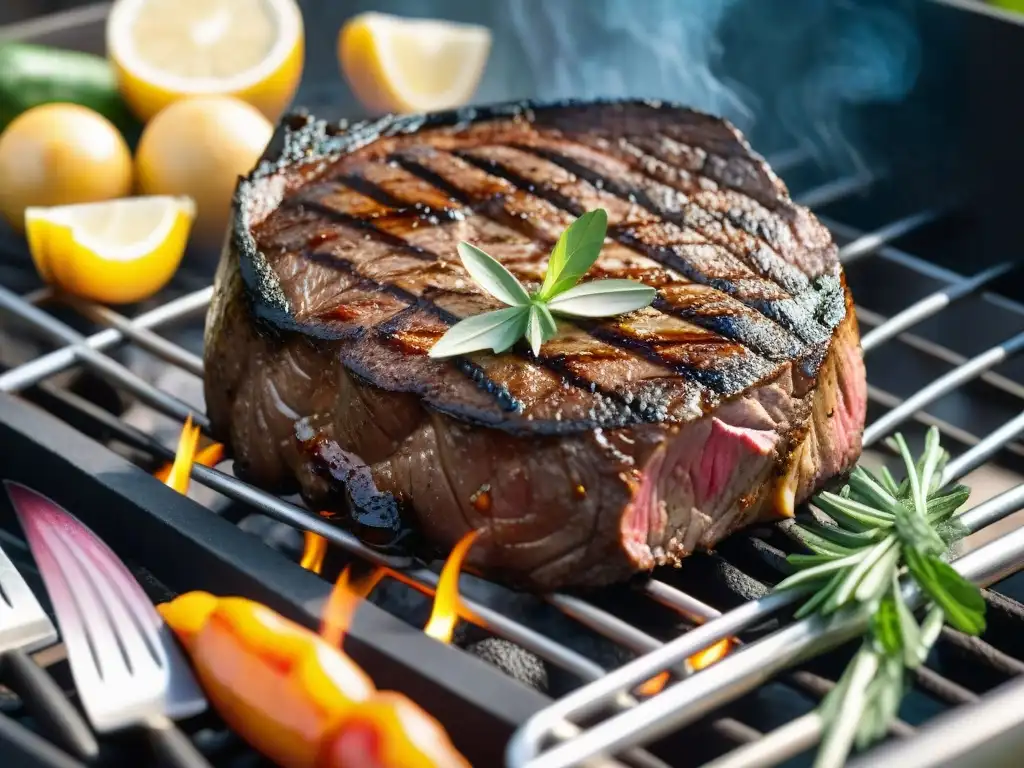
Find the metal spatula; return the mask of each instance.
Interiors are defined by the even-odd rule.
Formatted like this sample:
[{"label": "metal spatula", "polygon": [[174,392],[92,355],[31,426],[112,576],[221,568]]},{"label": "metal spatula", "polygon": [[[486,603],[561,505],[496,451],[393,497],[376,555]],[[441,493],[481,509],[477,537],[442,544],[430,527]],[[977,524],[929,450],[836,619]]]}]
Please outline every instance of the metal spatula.
[{"label": "metal spatula", "polygon": [[0,548],[0,680],[21,696],[25,705],[56,744],[80,758],[90,760],[98,755],[98,746],[91,730],[52,678],[29,657],[30,652],[55,644],[58,636],[55,628],[26,582],[4,551]]},{"label": "metal spatula", "polygon": [[145,728],[161,763],[179,768],[207,768],[209,764],[171,721],[197,714],[208,706],[169,630],[134,577],[114,552],[77,518],[42,495],[22,485],[5,483],[52,601],[67,651],[72,674],[89,720],[97,731],[104,732],[135,726]]}]

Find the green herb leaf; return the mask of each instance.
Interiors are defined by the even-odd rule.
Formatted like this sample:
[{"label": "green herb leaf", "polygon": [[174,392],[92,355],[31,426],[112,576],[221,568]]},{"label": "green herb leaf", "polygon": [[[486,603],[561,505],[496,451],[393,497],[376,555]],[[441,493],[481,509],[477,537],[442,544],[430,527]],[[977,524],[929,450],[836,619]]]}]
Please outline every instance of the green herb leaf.
[{"label": "green herb leaf", "polygon": [[822,607],[822,614],[828,614],[833,612],[844,605],[852,599],[861,583],[873,570],[877,566],[880,570],[884,570],[884,582],[887,586],[891,578],[889,569],[895,568],[896,558],[889,556],[895,550],[898,555],[897,541],[895,537],[889,537],[867,550],[856,566],[849,570],[846,577],[840,586]]},{"label": "green herb leaf", "polygon": [[899,506],[898,498],[887,491],[883,484],[868,471],[862,467],[858,466],[850,474],[849,485],[853,492],[861,499],[865,505],[873,505],[876,515],[894,517]]},{"label": "green herb leaf", "polygon": [[910,550],[906,553],[908,567],[921,588],[942,608],[947,622],[955,628],[969,635],[975,636],[981,634],[986,627],[985,616],[986,603],[978,588],[966,580],[952,567],[937,557]]},{"label": "green herb leaf", "polygon": [[632,280],[624,279],[609,279],[586,282],[564,291],[547,301],[547,305],[553,313],[578,317],[603,317],[628,312],[646,307],[654,300],[657,292],[654,288]]},{"label": "green herb leaf", "polygon": [[[525,334],[535,355],[539,355],[542,344],[556,335],[557,326],[552,312],[578,317],[608,317],[649,306],[656,296],[655,289],[632,280],[599,280],[573,287],[592,266],[600,254],[607,228],[607,213],[602,208],[582,215],[563,232],[551,254],[542,287],[534,296],[530,296],[522,284],[502,264],[479,248],[467,242],[459,242],[457,249],[461,260],[468,273],[481,288],[514,310],[485,313],[477,318],[466,318],[447,332],[431,349],[430,357],[441,358],[485,349],[506,350]],[[521,336],[512,338],[516,329]]]},{"label": "green herb leaf", "polygon": [[820,588],[811,598],[794,613],[795,618],[800,619],[813,614],[822,604],[826,602],[840,585],[845,577],[845,570],[838,570],[828,580],[824,587]]},{"label": "green herb leaf", "polygon": [[891,597],[882,600],[872,618],[871,632],[875,639],[888,654],[900,653],[903,645],[899,614],[895,599]]},{"label": "green herb leaf", "polygon": [[891,723],[897,716],[905,686],[904,679],[904,671],[898,656],[888,656],[882,658],[875,676],[868,686],[866,693],[867,702],[856,735],[854,742],[858,749],[862,749],[885,736]]},{"label": "green herb leaf", "polygon": [[881,664],[881,656],[867,647],[862,647],[844,673],[841,683],[827,698],[835,698],[832,704],[833,716],[829,718],[829,725],[814,763],[814,768],[839,768],[846,764],[846,759],[860,726],[864,712],[868,705],[868,690]]},{"label": "green herb leaf", "polygon": [[816,506],[836,521],[860,531],[891,527],[894,523],[895,517],[884,511],[878,510],[856,500],[827,492],[823,492],[813,499]]},{"label": "green herb leaf", "polygon": [[554,336],[558,330],[551,313],[543,303],[535,302],[530,305],[526,333],[534,355],[539,356],[542,344]]},{"label": "green herb leaf", "polygon": [[785,579],[776,586],[776,591],[805,585],[809,582],[815,581],[824,577],[830,577],[837,571],[841,572],[856,565],[868,554],[868,549],[846,557],[802,570]]},{"label": "green herb leaf", "polygon": [[529,315],[529,306],[507,308],[469,317],[452,326],[431,348],[428,354],[432,358],[444,358],[489,349],[499,354],[512,347],[525,331]]},{"label": "green herb leaf", "polygon": [[604,241],[607,229],[607,213],[603,208],[585,213],[575,220],[561,235],[551,253],[544,281],[537,297],[546,302],[575,285],[596,261]]},{"label": "green herb leaf", "polygon": [[791,529],[794,535],[806,543],[808,537],[824,548],[842,548],[844,554],[878,542],[886,536],[885,530],[877,529],[871,529],[859,532],[852,532],[837,525],[826,525],[815,522],[806,523],[793,525]]},{"label": "green herb leaf", "polygon": [[928,521],[933,524],[945,521],[957,511],[968,499],[970,495],[970,489],[962,484],[951,489],[946,495],[934,495],[928,499]]},{"label": "green herb leaf", "polygon": [[842,557],[853,553],[858,547],[850,547],[837,543],[829,537],[818,532],[820,528],[808,526],[793,526],[791,530],[794,536],[809,549],[816,554],[834,557]]},{"label": "green herb leaf", "polygon": [[932,642],[924,643],[921,630],[909,608],[903,599],[902,594],[898,581],[893,577],[893,602],[899,623],[899,628],[902,641],[903,663],[909,668],[913,669],[923,664],[930,650]]},{"label": "green herb leaf", "polygon": [[881,485],[894,497],[899,497],[899,485],[898,485],[887,467],[883,466],[879,471]]},{"label": "green herb leaf", "polygon": [[477,247],[466,242],[460,242],[457,247],[460,258],[467,271],[482,288],[499,300],[513,307],[526,306],[530,305],[530,298],[526,290],[515,277],[498,261]]},{"label": "green herb leaf", "polygon": [[905,545],[911,547],[920,552],[935,555],[942,554],[946,548],[946,544],[937,533],[934,527],[929,523],[926,512],[923,514],[917,510],[906,509],[904,513],[898,516],[896,520],[896,529]]},{"label": "green herb leaf", "polygon": [[894,539],[897,543],[881,556],[874,568],[865,574],[854,593],[854,600],[858,603],[872,608],[889,588],[892,579],[896,576],[900,555],[898,540]]},{"label": "green herb leaf", "polygon": [[[883,737],[895,719],[906,687],[906,671],[923,665],[945,622],[971,635],[984,631],[986,606],[980,590],[962,577],[942,558],[968,531],[955,515],[970,495],[966,486],[941,489],[943,473],[949,455],[939,444],[939,432],[933,428],[928,432],[923,453],[915,462],[901,434],[888,442],[902,457],[907,476],[900,484],[885,468],[876,475],[862,467],[855,468],[839,493],[820,493],[813,503],[836,522],[834,526],[793,520],[786,529],[815,553],[790,555],[786,560],[796,570],[775,588],[807,590],[809,597],[794,615],[798,618],[814,614],[825,615],[841,609],[871,614],[869,632],[856,656],[820,708],[825,730],[815,765],[819,768],[840,768],[854,743],[860,749]],[[920,626],[903,598],[902,566],[927,598],[925,618]]]}]

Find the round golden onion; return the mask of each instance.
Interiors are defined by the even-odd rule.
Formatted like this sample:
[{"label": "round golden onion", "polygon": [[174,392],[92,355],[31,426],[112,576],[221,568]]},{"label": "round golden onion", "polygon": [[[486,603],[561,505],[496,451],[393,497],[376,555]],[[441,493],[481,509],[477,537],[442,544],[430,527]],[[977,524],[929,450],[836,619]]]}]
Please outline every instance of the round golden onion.
[{"label": "round golden onion", "polygon": [[229,220],[231,200],[239,177],[248,173],[257,162],[273,133],[273,126],[260,112],[247,103],[233,97],[215,96],[183,99],[172,104],[158,114],[145,128],[136,153],[136,172],[140,193],[148,195],[189,196],[196,202],[197,216],[193,231],[203,244],[216,245],[222,239]]},{"label": "round golden onion", "polygon": [[95,111],[75,104],[53,103],[35,107],[18,116],[0,136],[0,212],[17,231],[23,231],[25,208],[36,206],[54,206],[101,201],[129,195],[132,185],[132,161],[128,146],[113,124]]}]

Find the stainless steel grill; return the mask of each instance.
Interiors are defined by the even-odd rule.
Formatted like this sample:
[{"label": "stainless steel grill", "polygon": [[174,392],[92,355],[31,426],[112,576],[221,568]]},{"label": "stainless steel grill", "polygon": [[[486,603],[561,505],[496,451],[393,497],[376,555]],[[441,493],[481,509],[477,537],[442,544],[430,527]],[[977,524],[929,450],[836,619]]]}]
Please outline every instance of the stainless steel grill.
[{"label": "stainless steel grill", "polygon": [[[926,81],[903,116],[900,139],[873,171],[824,180],[802,148],[773,157],[772,165],[818,213],[840,243],[858,308],[869,377],[869,445],[900,428],[912,439],[923,426],[937,425],[954,455],[946,479],[965,477],[975,490],[963,521],[974,531],[956,567],[980,583],[991,584],[1024,563],[1024,484],[1024,367],[1018,358],[1024,339],[1024,307],[992,292],[1020,276],[1015,263],[1017,180],[1024,179],[1024,154],[1007,150],[1019,137],[1009,64],[1020,49],[1021,24],[959,0],[920,4]],[[514,728],[506,762],[515,767],[581,764],[760,766],[779,763],[816,745],[822,725],[812,711],[842,670],[844,649],[823,652],[857,633],[862,618],[788,623],[789,596],[768,594],[768,586],[781,578],[790,541],[780,525],[737,534],[716,553],[691,557],[680,572],[659,573],[611,596],[552,595],[534,602],[624,651],[625,665],[582,649],[552,623],[532,621],[531,610],[510,610],[502,590],[475,590],[472,578],[463,578],[466,606],[486,631],[523,647],[575,680],[575,690],[552,704],[493,669],[424,637],[419,629],[371,610],[361,611],[345,646],[381,685],[404,689],[441,720],[477,765],[497,765]],[[152,462],[172,458],[165,443],[60,384],[65,371],[89,369],[155,412],[182,421],[189,413],[205,429],[204,414],[122,362],[124,352],[141,350],[187,376],[202,377],[202,359],[170,338],[180,326],[196,327],[213,294],[204,287],[133,317],[39,291],[23,297],[6,288],[8,265],[0,265],[0,331],[9,320],[56,349],[0,373],[0,453],[19,479],[38,485],[81,514],[123,555],[172,589],[205,588],[245,593],[311,625],[329,586],[213,513],[171,493],[89,439],[100,434]],[[944,629],[930,666],[919,671],[892,740],[859,758],[857,765],[974,764],[1019,750],[1022,687],[1024,607],[1002,594],[987,591],[991,628],[982,640]],[[438,575],[425,564],[381,555],[306,509],[240,482],[227,471],[196,466],[192,478],[247,509],[323,536],[353,558],[398,569],[421,593],[432,594]],[[967,198],[974,176],[998,177],[997,194],[973,194],[967,204],[985,238],[976,267],[965,255],[951,271],[949,254],[908,245],[961,210],[940,201]],[[105,4],[0,35],[100,51]],[[972,147],[963,176],[934,161],[943,148],[927,146],[922,174],[917,150],[928,144],[914,131],[944,127],[968,115],[954,147]],[[883,170],[900,177],[898,198],[917,207],[887,219],[847,215],[845,204],[874,198],[885,182]],[[694,675],[685,659],[723,637],[739,637],[744,642],[727,658]],[[228,760],[223,738],[193,729],[194,738],[218,765],[252,765]],[[670,669],[675,682],[651,697],[634,694],[638,684]],[[9,721],[0,696],[0,749],[25,741]],[[72,766],[38,747],[31,765]],[[670,617],[673,631],[633,619],[656,613]],[[865,461],[888,461],[885,451],[868,450]],[[5,548],[14,551],[18,542],[0,526]],[[897,205],[878,203],[876,211],[906,211]]]},{"label": "stainless steel grill", "polygon": [[[860,632],[866,617],[852,616],[830,621],[804,620],[742,645],[725,659],[694,675],[686,659],[721,639],[738,636],[784,610],[794,600],[791,594],[768,594],[723,612],[659,577],[635,585],[645,598],[674,612],[693,629],[665,642],[632,624],[611,610],[570,594],[548,595],[546,602],[585,627],[638,656],[612,672],[559,639],[505,613],[488,600],[465,598],[465,605],[487,631],[518,645],[587,684],[531,716],[511,740],[507,755],[509,766],[534,768],[579,765],[594,757],[615,754],[622,763],[644,766],[675,764],[644,749],[646,743],[706,716],[779,674],[787,685],[815,702],[833,686],[832,679],[804,670],[785,672],[811,655],[836,647]],[[1016,416],[984,435],[932,412],[934,403],[965,385],[981,383],[1011,398],[1019,410],[1024,386],[992,370],[1024,347],[1022,333],[970,357],[909,331],[966,299],[985,301],[1000,313],[1024,321],[1024,308],[984,292],[1013,268],[1009,263],[992,266],[973,275],[954,274],[891,247],[890,243],[935,220],[940,213],[926,210],[865,233],[828,221],[842,245],[841,257],[845,263],[874,261],[934,284],[934,289],[886,317],[859,307],[865,355],[889,345],[901,345],[948,367],[947,371],[908,396],[891,392],[875,382],[869,357],[870,401],[888,411],[873,421],[864,438],[867,446],[908,423],[938,424],[947,436],[968,447],[949,466],[946,480],[962,478],[1002,451],[1020,452],[1013,442],[1024,429],[1024,416]],[[0,286],[0,309],[57,345],[57,349],[0,374],[0,392],[17,393],[78,365],[86,367],[156,411],[182,422],[189,414],[205,430],[208,420],[191,405],[151,384],[113,358],[114,351],[131,344],[192,375],[202,377],[202,359],[158,333],[163,327],[198,318],[211,298],[211,289],[203,288],[130,319],[101,306],[75,300],[60,303],[103,329],[86,337],[47,310],[58,298],[45,291],[22,297]],[[195,466],[192,478],[209,488],[288,525],[319,534],[349,554],[370,563],[400,569],[416,588],[429,595],[438,581],[435,571],[407,559],[386,557],[306,509],[241,482],[225,471]],[[717,756],[711,764],[728,767],[774,765],[813,746],[820,736],[821,720],[811,711],[765,733],[733,714],[717,716],[710,728],[733,748]],[[954,563],[963,575],[987,585],[1024,565],[1024,529],[1016,528],[969,552]],[[156,458],[171,458],[171,452],[153,437],[73,397],[68,401],[119,441]],[[1024,485],[1013,482],[964,514],[963,521],[971,531],[982,531],[1024,507]],[[963,638],[947,628],[941,643],[968,648],[1006,676],[1024,671],[1024,664],[984,641]],[[946,706],[971,705],[978,695],[928,668],[918,675],[917,685]],[[797,196],[822,207],[868,190],[872,179],[860,176],[832,181]],[[640,701],[632,692],[645,681],[669,669],[679,681]],[[766,538],[741,537],[771,564],[780,565],[785,554]],[[757,593],[766,591],[762,582],[740,573]],[[910,737],[915,729],[900,721],[893,731]],[[727,560],[720,567],[739,573]]]}]

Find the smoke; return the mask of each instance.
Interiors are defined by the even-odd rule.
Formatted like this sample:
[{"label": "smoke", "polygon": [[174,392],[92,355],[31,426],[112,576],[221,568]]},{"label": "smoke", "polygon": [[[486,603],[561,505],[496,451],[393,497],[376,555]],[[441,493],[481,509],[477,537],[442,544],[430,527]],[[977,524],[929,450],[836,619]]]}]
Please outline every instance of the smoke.
[{"label": "smoke", "polygon": [[[821,160],[840,165],[862,165],[854,127],[846,118],[858,106],[879,103],[897,103],[903,100],[914,86],[920,69],[920,43],[909,13],[894,4],[880,5],[862,2],[842,2],[828,4],[827,25],[837,32],[815,45],[815,59],[808,68],[781,89],[773,111],[791,137]],[[813,0],[802,5],[822,5],[818,0]]]},{"label": "smoke", "polygon": [[727,117],[744,128],[754,119],[749,94],[745,95],[738,83],[731,83],[711,70],[724,53],[716,35],[720,20],[737,4],[737,0],[646,0],[640,3],[617,0],[556,1],[516,0],[504,4],[510,25],[525,54],[535,94],[539,99],[613,97],[648,97],[685,102],[691,106]]},{"label": "smoke", "polygon": [[491,22],[496,29],[495,68],[503,74],[486,79],[480,96],[512,95],[543,99],[605,97],[649,97],[677,101],[728,118],[749,135],[758,149],[766,153],[802,149],[830,167],[849,167],[861,164],[855,125],[848,118],[859,105],[901,101],[914,86],[920,66],[920,48],[910,0],[546,0],[511,0],[491,6]]}]

